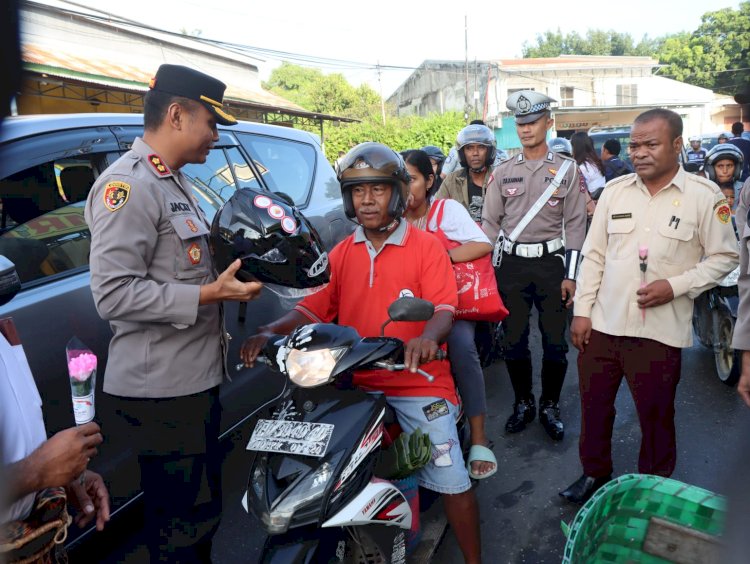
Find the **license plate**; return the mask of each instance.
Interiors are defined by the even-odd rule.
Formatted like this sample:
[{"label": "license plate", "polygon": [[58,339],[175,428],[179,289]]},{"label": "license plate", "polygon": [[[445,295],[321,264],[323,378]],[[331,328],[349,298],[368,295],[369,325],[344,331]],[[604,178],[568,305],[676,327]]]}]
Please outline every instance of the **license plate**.
[{"label": "license plate", "polygon": [[302,455],[306,456],[323,457],[326,453],[334,428],[334,424],[293,421],[260,419],[257,424],[247,445],[247,450]]}]

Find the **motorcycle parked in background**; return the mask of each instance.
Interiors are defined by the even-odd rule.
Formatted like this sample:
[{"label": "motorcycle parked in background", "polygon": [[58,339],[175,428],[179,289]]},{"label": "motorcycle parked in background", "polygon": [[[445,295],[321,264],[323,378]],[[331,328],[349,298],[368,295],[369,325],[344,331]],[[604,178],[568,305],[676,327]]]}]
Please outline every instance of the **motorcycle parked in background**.
[{"label": "motorcycle parked in background", "polygon": [[[350,377],[355,370],[384,369],[394,372],[395,379],[405,367],[403,363],[404,342],[388,336],[361,338],[353,328],[331,324],[315,324],[298,327],[288,337],[269,338],[260,359],[285,375],[291,383],[256,425],[246,449],[254,453],[243,507],[256,516],[268,533],[261,558],[261,562],[394,562],[406,562],[406,537],[412,523],[412,508],[403,493],[389,481],[376,477],[373,471],[381,453],[381,442],[387,441],[388,408],[383,393],[368,393],[352,386]],[[399,298],[388,309],[390,321],[426,321],[432,317],[435,307],[429,302],[415,298]],[[430,382],[435,378],[420,369],[421,374]]]},{"label": "motorcycle parked in background", "polygon": [[736,322],[739,300],[737,285],[739,270],[739,266],[716,286],[702,293],[694,300],[693,319],[693,328],[700,342],[713,350],[717,376],[726,385],[733,386],[738,382],[741,371],[741,352],[733,349],[731,345],[734,327]]}]

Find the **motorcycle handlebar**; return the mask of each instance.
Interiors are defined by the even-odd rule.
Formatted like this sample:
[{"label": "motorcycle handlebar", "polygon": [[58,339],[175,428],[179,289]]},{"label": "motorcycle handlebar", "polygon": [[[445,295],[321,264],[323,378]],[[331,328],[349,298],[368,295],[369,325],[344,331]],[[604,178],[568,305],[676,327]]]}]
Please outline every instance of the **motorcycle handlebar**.
[{"label": "motorcycle handlebar", "polygon": [[[256,358],[256,362],[265,364],[269,366],[273,366],[272,361],[267,357],[263,355],[258,355]],[[244,362],[235,364],[235,371],[240,371],[246,368]]]},{"label": "motorcycle handlebar", "polygon": [[[408,367],[404,364],[398,364],[382,361],[373,363],[376,366],[391,371],[399,371],[408,370]],[[435,380],[434,376],[425,371],[420,368],[416,372],[424,377],[431,383]],[[439,349],[436,356],[436,360],[443,360],[447,358],[447,354],[443,349]]]}]

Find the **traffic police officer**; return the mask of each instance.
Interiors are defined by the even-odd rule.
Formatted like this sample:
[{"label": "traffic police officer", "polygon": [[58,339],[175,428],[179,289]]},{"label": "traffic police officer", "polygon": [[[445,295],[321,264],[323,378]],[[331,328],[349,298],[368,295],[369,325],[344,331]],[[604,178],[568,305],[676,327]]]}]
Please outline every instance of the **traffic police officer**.
[{"label": "traffic police officer", "polygon": [[[492,241],[496,241],[496,254],[502,259],[497,275],[503,300],[511,313],[505,320],[505,359],[515,396],[513,411],[506,424],[506,432],[520,432],[537,415],[532,386],[532,366],[529,345],[529,318],[532,305],[537,308],[543,344],[542,389],[539,406],[540,420],[551,439],[562,440],[564,433],[558,402],[567,367],[565,329],[567,322],[566,307],[571,307],[575,288],[575,281],[586,224],[585,197],[581,190],[574,161],[568,168],[556,189],[536,213],[530,211],[554,180],[564,162],[573,160],[548,149],[545,136],[553,123],[550,111],[551,98],[535,91],[519,91],[509,97],[505,105],[515,114],[516,127],[523,149],[521,153],[497,167],[487,188],[482,217],[483,228]],[[533,214],[533,218],[513,242],[508,237],[527,214]]]},{"label": "traffic police officer", "polygon": [[218,136],[216,124],[232,125],[237,121],[223,110],[224,83],[184,66],[161,65],[144,100],[144,133],[120,159],[102,173],[93,187],[86,203],[85,216],[91,232],[91,287],[99,315],[110,321],[113,332],[104,380],[104,391],[113,395],[117,412],[128,426],[141,468],[141,487],[144,492],[147,542],[152,561],[210,562],[211,540],[218,526],[221,510],[219,427],[221,409],[217,389],[226,373],[226,346],[220,302],[224,300],[246,301],[258,296],[259,283],[242,283],[233,276],[241,264],[238,260],[217,278],[212,262],[208,241],[209,224],[180,168],[187,163],[203,163]]}]

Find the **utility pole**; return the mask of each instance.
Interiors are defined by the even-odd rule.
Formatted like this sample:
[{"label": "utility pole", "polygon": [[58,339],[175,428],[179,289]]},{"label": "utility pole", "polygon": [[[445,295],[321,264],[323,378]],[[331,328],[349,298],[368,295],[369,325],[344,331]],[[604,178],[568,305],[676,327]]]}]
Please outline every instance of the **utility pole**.
[{"label": "utility pole", "polygon": [[381,103],[381,109],[382,123],[384,127],[386,124],[385,108],[383,94],[381,76],[381,68],[378,60],[377,64],[378,80],[380,93]]},{"label": "utility pole", "polygon": [[469,101],[469,82],[468,59],[468,17],[465,13],[465,113],[465,122],[469,123],[468,122],[470,104]]}]

